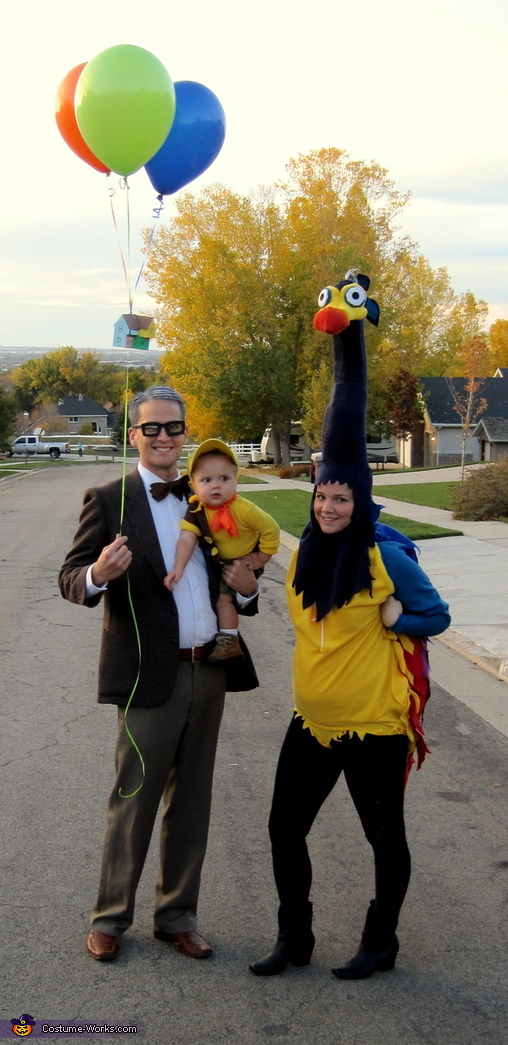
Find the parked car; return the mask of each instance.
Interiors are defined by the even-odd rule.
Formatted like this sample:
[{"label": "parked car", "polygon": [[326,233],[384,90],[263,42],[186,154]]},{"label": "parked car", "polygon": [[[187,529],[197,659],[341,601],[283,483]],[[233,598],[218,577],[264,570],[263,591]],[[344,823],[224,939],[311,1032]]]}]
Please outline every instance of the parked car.
[{"label": "parked car", "polygon": [[[388,437],[367,435],[367,458],[370,463],[398,463],[398,458],[396,450],[395,442]],[[314,482],[318,465],[322,459],[322,453],[319,451],[311,454],[311,482]]]}]

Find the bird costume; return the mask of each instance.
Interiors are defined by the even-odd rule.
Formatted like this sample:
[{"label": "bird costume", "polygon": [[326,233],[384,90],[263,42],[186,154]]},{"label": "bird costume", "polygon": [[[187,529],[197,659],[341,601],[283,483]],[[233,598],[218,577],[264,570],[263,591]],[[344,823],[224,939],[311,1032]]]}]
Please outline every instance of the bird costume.
[{"label": "bird costume", "polygon": [[[293,689],[296,713],[323,746],[349,733],[382,735],[405,734],[409,737],[409,768],[416,747],[419,767],[428,751],[423,734],[423,713],[429,690],[426,638],[444,631],[449,623],[448,608],[418,565],[415,545],[398,532],[377,522],[380,508],[372,503],[372,475],[367,458],[366,435],[367,374],[363,319],[377,325],[380,309],[367,294],[370,282],[367,276],[350,272],[336,286],[324,288],[319,297],[320,309],[313,322],[316,329],[332,334],[334,349],[334,383],[324,422],[322,459],[315,484],[346,483],[354,492],[354,509],[349,527],[335,535],[323,534],[313,512],[315,490],[309,520],[291,563],[286,586],[289,611],[298,639],[293,660]],[[381,606],[391,594],[407,609],[388,630],[381,620]]]},{"label": "bird costume", "polygon": [[286,594],[296,639],[293,662],[294,712],[279,755],[269,822],[274,876],[280,903],[278,914],[279,933],[273,951],[249,966],[254,975],[277,975],[290,964],[301,966],[309,964],[315,941],[312,929],[313,905],[310,899],[313,876],[306,838],[319,811],[342,773],[374,855],[376,894],[369,907],[358,953],[347,963],[331,970],[338,979],[360,979],[394,967],[399,945],[395,930],[410,878],[411,863],[403,816],[404,788],[415,747],[420,765],[426,751],[422,719],[428,688],[425,637],[443,631],[449,624],[448,608],[416,562],[415,546],[400,534],[378,523],[379,508],[372,503],[372,476],[367,457],[365,428],[367,389],[363,320],[378,324],[379,306],[368,297],[369,277],[349,271],[344,280],[321,291],[314,327],[333,336],[334,384],[323,427],[322,461],[317,474],[310,517],[288,571]]}]

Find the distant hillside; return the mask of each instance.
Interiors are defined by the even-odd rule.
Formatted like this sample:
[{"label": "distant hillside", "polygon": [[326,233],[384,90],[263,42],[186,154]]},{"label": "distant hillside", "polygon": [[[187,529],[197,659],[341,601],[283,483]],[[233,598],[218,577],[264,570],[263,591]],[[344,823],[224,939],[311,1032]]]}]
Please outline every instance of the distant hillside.
[{"label": "distant hillside", "polygon": [[[127,363],[142,367],[156,366],[164,350],[153,348],[146,350],[132,350],[110,348],[102,350],[90,348],[87,349],[77,349],[78,353],[92,352],[98,356],[102,362],[114,363],[121,366]],[[41,357],[58,350],[60,346],[42,347],[4,346],[0,345],[0,370],[6,371],[20,365],[30,359]]]}]

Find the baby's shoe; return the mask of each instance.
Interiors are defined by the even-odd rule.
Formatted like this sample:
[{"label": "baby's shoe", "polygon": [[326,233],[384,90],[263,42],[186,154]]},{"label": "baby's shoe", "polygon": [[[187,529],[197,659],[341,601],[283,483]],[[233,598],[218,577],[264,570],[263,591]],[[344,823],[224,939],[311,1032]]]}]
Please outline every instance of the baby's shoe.
[{"label": "baby's shoe", "polygon": [[215,644],[207,659],[211,662],[221,662],[228,659],[239,657],[243,657],[238,635],[231,635],[218,632],[216,637]]}]

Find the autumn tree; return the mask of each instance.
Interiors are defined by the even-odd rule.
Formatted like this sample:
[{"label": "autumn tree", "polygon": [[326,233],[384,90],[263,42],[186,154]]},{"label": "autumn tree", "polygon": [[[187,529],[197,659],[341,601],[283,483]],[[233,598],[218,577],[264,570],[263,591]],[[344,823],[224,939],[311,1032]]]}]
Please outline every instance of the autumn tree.
[{"label": "autumn tree", "polygon": [[383,167],[351,160],[346,153],[334,148],[318,150],[289,161],[286,180],[251,196],[241,196],[218,184],[196,195],[184,193],[176,201],[176,215],[159,232],[152,245],[146,272],[149,289],[159,306],[157,339],[167,350],[162,362],[166,376],[206,410],[206,426],[196,425],[198,437],[210,434],[207,425],[217,421],[213,433],[235,438],[262,431],[270,423],[286,458],[289,454],[290,420],[302,416],[310,445],[319,443],[318,429],[330,391],[332,372],[330,339],[312,330],[312,320],[320,288],[341,279],[352,266],[370,275],[373,295],[381,305],[381,323],[378,331],[366,324],[366,339],[372,387],[383,384],[387,375],[400,366],[414,374],[444,373],[459,345],[479,330],[484,307],[471,296],[454,296],[446,270],[433,271],[411,240],[397,238],[396,222],[408,198],[396,190]]},{"label": "autumn tree", "polygon": [[488,355],[489,375],[493,376],[497,368],[508,368],[508,320],[502,319],[498,319],[493,323],[489,329],[488,337],[489,351]]},{"label": "autumn tree", "polygon": [[451,378],[447,378],[447,384],[453,399],[453,408],[460,418],[462,432],[461,445],[461,482],[465,477],[465,461],[467,440],[473,425],[487,408],[488,404],[486,399],[481,394],[484,382],[479,376],[484,366],[484,362],[488,352],[488,343],[485,336],[479,335],[470,339],[468,343],[462,347],[462,356],[465,375],[465,381],[459,382]]},{"label": "autumn tree", "polygon": [[34,358],[27,361],[13,371],[11,376],[12,390],[16,405],[17,410],[29,412],[36,404],[39,398],[38,390],[39,384],[39,360]]},{"label": "autumn tree", "polygon": [[31,409],[36,403],[47,402],[54,402],[63,397],[84,394],[96,400],[102,398],[106,381],[109,376],[94,353],[90,352],[80,355],[73,347],[67,346],[38,358],[29,359],[12,373],[12,381],[19,404],[24,409]]},{"label": "autumn tree", "polygon": [[12,440],[13,429],[16,413],[16,406],[12,394],[6,392],[4,388],[0,386],[0,450],[4,451],[8,448]]},{"label": "autumn tree", "polygon": [[[31,411],[37,404],[55,404],[62,397],[84,395],[101,404],[116,406],[121,402],[126,382],[126,370],[113,363],[102,363],[99,357],[93,352],[80,353],[70,345],[39,357],[30,359],[14,370],[11,378],[14,396],[19,410]],[[154,374],[140,368],[129,368],[129,386],[132,391],[137,391],[154,382]]]},{"label": "autumn tree", "polygon": [[384,431],[390,431],[396,438],[403,439],[408,437],[416,426],[423,419],[423,404],[420,383],[416,377],[400,366],[391,376],[384,391],[383,396],[389,420],[389,428]]},{"label": "autumn tree", "polygon": [[[387,383],[381,392],[381,399],[384,405],[386,420],[382,430],[386,434],[390,433],[398,439],[405,440],[412,434],[423,421],[423,400],[421,386],[417,377],[403,367],[399,367],[389,378]],[[405,463],[403,455],[402,463]]]},{"label": "autumn tree", "polygon": [[[300,414],[320,359],[331,357],[329,341],[312,330],[312,317],[321,285],[341,277],[352,262],[363,268],[381,259],[392,219],[404,203],[380,168],[351,162],[344,153],[332,148],[289,163],[287,182],[250,198],[238,196],[222,186],[212,186],[197,197],[187,193],[177,200],[177,216],[156,238],[147,267],[147,282],[160,307],[157,338],[168,349],[163,364],[168,377],[220,419],[216,432],[237,437],[249,433],[261,433],[269,423],[286,459],[289,455],[290,422]],[[330,383],[322,372],[327,395]]]},{"label": "autumn tree", "polygon": [[[276,255],[284,235],[279,212],[269,198],[257,201],[236,195],[217,185],[205,191],[201,199],[185,194],[177,203],[179,214],[170,227],[160,231],[152,250],[147,277],[152,292],[162,306],[158,324],[158,340],[168,349],[162,365],[169,381],[183,390],[190,403],[190,424],[200,439],[209,434],[212,425],[216,435],[239,438],[262,433],[268,422],[289,441],[289,424],[294,410],[298,408],[298,360],[303,323],[295,312],[294,304],[276,272]],[[192,408],[192,402],[202,404],[205,417],[198,418]]]},{"label": "autumn tree", "polygon": [[310,375],[302,394],[302,412],[306,437],[310,447],[316,450],[320,448],[324,414],[329,400],[332,378],[329,363],[322,359],[318,364],[314,373]]}]

